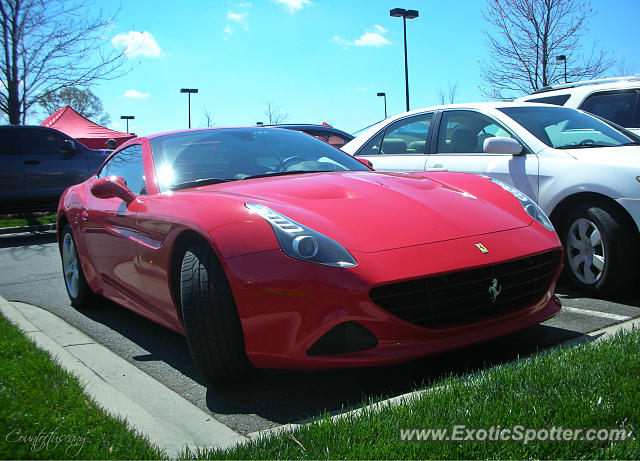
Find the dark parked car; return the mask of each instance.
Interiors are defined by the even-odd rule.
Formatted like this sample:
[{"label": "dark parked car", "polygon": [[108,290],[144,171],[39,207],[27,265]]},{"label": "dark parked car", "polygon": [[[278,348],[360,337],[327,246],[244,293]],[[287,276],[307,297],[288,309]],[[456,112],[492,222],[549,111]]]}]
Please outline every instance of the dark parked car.
[{"label": "dark parked car", "polygon": [[305,132],[317,138],[338,148],[340,148],[355,137],[352,135],[326,124],[321,125],[309,124],[279,124],[277,125],[263,125],[265,126],[269,126]]},{"label": "dark parked car", "polygon": [[105,150],[92,150],[60,131],[50,128],[38,126],[12,126],[0,126],[0,212],[33,211],[55,210],[61,195],[65,189],[72,185],[80,183],[96,172],[106,157]]}]

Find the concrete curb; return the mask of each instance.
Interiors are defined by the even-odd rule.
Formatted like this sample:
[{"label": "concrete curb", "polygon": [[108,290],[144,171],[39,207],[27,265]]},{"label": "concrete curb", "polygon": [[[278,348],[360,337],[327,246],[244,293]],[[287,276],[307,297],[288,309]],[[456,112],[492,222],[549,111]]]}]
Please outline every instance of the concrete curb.
[{"label": "concrete curb", "polygon": [[37,232],[56,230],[57,226],[54,222],[49,224],[45,224],[34,226],[26,226],[12,227],[0,228],[0,235],[11,234]]},{"label": "concrete curb", "polygon": [[21,330],[42,349],[50,353],[61,367],[79,378],[87,394],[110,414],[126,419],[132,428],[149,438],[150,442],[166,452],[171,459],[177,458],[187,446],[191,450],[198,448],[230,448],[249,439],[234,431],[136,367],[50,312],[32,305],[8,302],[0,295],[0,312]]}]

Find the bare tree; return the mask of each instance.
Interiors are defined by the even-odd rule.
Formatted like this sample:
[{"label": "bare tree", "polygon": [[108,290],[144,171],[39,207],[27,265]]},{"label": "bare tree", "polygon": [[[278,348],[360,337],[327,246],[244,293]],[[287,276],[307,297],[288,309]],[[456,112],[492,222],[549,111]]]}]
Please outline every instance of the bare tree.
[{"label": "bare tree", "polygon": [[[506,100],[565,80],[564,64],[566,64],[566,80],[571,81],[600,77],[614,64],[608,53],[593,48],[588,56],[581,53],[581,38],[587,32],[588,18],[595,14],[587,0],[487,0],[487,10],[484,18],[495,28],[495,32],[487,33],[490,60],[481,64],[481,77],[486,85],[481,91],[483,95],[493,99]],[[557,61],[557,56],[564,56],[566,61]]]},{"label": "bare tree", "polygon": [[110,123],[110,118],[109,114],[103,112],[103,104],[99,97],[94,94],[91,90],[74,87],[69,87],[61,90],[56,93],[50,93],[40,98],[38,103],[45,111],[47,115],[50,115],[59,109],[67,105],[71,106],[73,109],[86,118],[96,122],[102,125],[106,125]]},{"label": "bare tree", "polygon": [[272,125],[275,124],[279,124],[285,122],[289,115],[283,112],[281,106],[278,106],[267,100],[264,114],[269,120],[268,124]]},{"label": "bare tree", "polygon": [[633,64],[626,61],[624,57],[617,62],[614,70],[616,76],[631,76],[636,74],[640,75],[638,71],[639,68]]},{"label": "bare tree", "polygon": [[448,91],[446,92],[441,87],[438,91],[438,97],[441,105],[448,104],[453,104],[455,101],[457,93],[457,86],[458,86],[457,82],[454,83],[448,82]]},{"label": "bare tree", "polygon": [[202,108],[202,118],[204,125],[204,127],[210,127],[214,126],[214,118],[213,116],[204,105]]},{"label": "bare tree", "polygon": [[0,0],[0,110],[8,115],[10,124],[24,123],[29,109],[42,98],[65,88],[75,86],[84,87],[93,82],[115,78],[128,70],[124,53],[105,48],[111,45],[104,35],[112,23],[113,17],[104,16],[101,12],[95,12],[95,5],[81,0],[58,1],[36,0]]}]

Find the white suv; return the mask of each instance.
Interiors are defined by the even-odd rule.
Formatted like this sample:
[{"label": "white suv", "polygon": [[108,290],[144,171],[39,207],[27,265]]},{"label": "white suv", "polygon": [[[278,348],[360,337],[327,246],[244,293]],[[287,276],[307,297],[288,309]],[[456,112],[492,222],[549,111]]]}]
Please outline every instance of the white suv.
[{"label": "white suv", "polygon": [[611,78],[570,83],[545,87],[530,95],[515,99],[521,101],[551,104],[580,109],[602,117],[634,132],[640,135],[640,74],[632,77]]},{"label": "white suv", "polygon": [[635,282],[640,256],[640,138],[627,130],[622,131],[609,122],[575,109],[545,104],[503,102],[448,105],[422,109],[397,115],[374,125],[341,148],[360,159],[370,161],[375,169],[383,171],[453,171],[483,174],[514,186],[534,200],[549,215],[565,247],[565,267],[569,276],[585,291],[598,295],[628,288]]}]

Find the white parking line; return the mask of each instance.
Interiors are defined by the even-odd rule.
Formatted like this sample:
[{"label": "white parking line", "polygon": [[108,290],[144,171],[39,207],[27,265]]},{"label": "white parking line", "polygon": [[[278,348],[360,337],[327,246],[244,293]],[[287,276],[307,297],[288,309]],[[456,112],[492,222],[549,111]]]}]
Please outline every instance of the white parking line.
[{"label": "white parking line", "polygon": [[622,321],[630,320],[632,317],[615,314],[604,312],[591,310],[572,307],[566,306],[562,306],[562,311],[586,315],[611,319],[611,320]]}]

